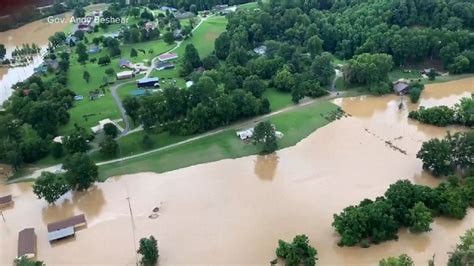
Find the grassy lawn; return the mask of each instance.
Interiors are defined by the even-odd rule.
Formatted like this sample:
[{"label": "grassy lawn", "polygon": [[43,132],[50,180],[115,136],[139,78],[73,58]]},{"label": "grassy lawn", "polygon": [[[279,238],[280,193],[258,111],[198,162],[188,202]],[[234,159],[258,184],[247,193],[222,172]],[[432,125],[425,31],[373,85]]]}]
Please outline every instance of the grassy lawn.
[{"label": "grassy lawn", "polygon": [[[229,158],[236,158],[258,153],[258,147],[244,142],[239,139],[235,136],[235,130],[227,130],[227,131],[172,148],[140,157],[112,164],[99,166],[100,179],[104,180],[111,176],[148,171],[159,172],[165,172],[197,164],[209,162]],[[284,138],[279,141],[279,148],[285,148],[294,145],[318,128],[324,126],[330,122],[323,117],[336,110],[339,107],[329,102],[321,102],[287,113],[281,114],[270,119],[276,126],[278,131],[283,132]],[[140,138],[131,136],[130,140],[126,140],[122,152],[135,145],[139,145]],[[168,138],[163,136],[164,141],[179,141]],[[157,143],[157,148],[161,145]]]},{"label": "grassy lawn", "polygon": [[256,2],[249,2],[251,3],[242,4],[238,6],[238,9],[241,10],[253,10],[258,8],[258,3]]},{"label": "grassy lawn", "polygon": [[176,80],[176,86],[179,88],[185,88],[185,84],[186,82],[184,78],[179,77],[178,70],[179,72],[178,67],[173,68],[175,69],[161,70],[153,70],[153,71],[150,76],[153,77],[159,77],[161,86],[163,86],[173,81],[171,80]]},{"label": "grassy lawn", "polygon": [[389,78],[391,81],[395,81],[399,79],[409,79],[407,80],[414,79],[422,79],[422,77],[419,71],[417,70],[404,71],[400,69],[395,69],[389,73]]},{"label": "grassy lawn", "polygon": [[273,112],[274,111],[293,105],[293,102],[292,102],[290,93],[286,93],[276,90],[278,89],[272,88],[268,88],[263,94],[263,98],[267,98],[269,100],[270,104],[270,108]]},{"label": "grassy lawn", "polygon": [[198,29],[193,32],[193,36],[184,41],[179,48],[173,52],[177,53],[181,59],[184,55],[185,48],[188,43],[193,43],[198,51],[201,58],[203,58],[212,53],[214,49],[214,41],[221,33],[225,31],[227,23],[227,19],[221,15],[216,17],[211,17],[206,20],[202,24]]}]

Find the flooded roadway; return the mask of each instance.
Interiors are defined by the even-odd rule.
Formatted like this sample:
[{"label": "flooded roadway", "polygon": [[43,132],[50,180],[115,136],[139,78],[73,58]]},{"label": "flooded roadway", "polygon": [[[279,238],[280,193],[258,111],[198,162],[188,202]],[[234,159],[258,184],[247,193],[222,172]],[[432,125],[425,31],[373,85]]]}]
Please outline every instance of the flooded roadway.
[{"label": "flooded roadway", "polygon": [[[48,38],[54,34],[55,32],[62,31],[70,24],[66,23],[48,23],[46,19],[42,19],[25,25],[19,28],[10,30],[4,32],[0,32],[0,44],[4,44],[7,50],[7,54],[6,58],[10,58],[12,52],[17,46],[20,47],[24,44],[31,44],[36,43],[42,50],[44,52],[48,45]],[[11,86],[20,81],[24,80],[33,74],[33,69],[42,63],[41,57],[36,55],[30,65],[23,67],[10,68],[0,67],[0,104],[8,98],[12,94]],[[65,18],[65,21],[69,21],[71,17],[71,13],[66,13],[62,15],[57,15]]]},{"label": "flooded roadway", "polygon": [[[421,163],[415,156],[424,140],[445,135],[445,129],[421,124],[407,119],[408,111],[418,107],[405,101],[403,110],[397,109],[401,99],[397,96],[372,97],[365,96],[336,100],[338,104],[351,116],[332,123],[318,130],[295,146],[282,150],[271,156],[251,156],[233,160],[226,160],[194,166],[162,174],[144,173],[111,178],[88,192],[69,194],[54,206],[47,206],[44,201],[35,199],[29,184],[0,186],[0,195],[12,193],[16,204],[4,212],[6,223],[0,222],[0,264],[9,264],[16,255],[18,231],[26,227],[35,227],[38,238],[38,259],[43,260],[49,265],[72,264],[90,264],[133,265],[138,258],[135,253],[137,242],[142,237],[153,235],[159,240],[160,265],[188,265],[192,264],[219,265],[267,265],[274,257],[278,239],[290,240],[296,234],[307,234],[318,251],[319,265],[376,265],[381,258],[406,253],[414,258],[417,264],[424,265],[434,254],[437,265],[444,265],[448,255],[466,229],[474,226],[474,212],[470,211],[463,221],[436,218],[429,233],[415,235],[403,230],[398,241],[391,241],[365,249],[356,247],[342,248],[337,246],[338,237],[331,225],[334,213],[338,213],[346,206],[359,203],[363,199],[382,195],[389,185],[399,179],[409,179],[417,183],[435,185],[437,180],[422,171]],[[474,78],[429,85],[422,94],[420,105],[429,106],[444,104],[451,105],[474,92]],[[51,246],[46,239],[46,223],[84,212],[88,221],[88,228],[78,231],[75,238]],[[150,220],[149,216],[155,206],[161,206],[159,218]]]}]

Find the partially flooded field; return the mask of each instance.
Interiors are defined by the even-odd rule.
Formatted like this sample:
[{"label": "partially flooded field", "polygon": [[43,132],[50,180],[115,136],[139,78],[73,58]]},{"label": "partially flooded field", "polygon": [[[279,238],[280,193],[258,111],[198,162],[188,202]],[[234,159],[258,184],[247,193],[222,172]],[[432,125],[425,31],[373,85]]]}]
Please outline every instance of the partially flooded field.
[{"label": "partially flooded field", "polygon": [[[109,264],[116,265],[135,264],[138,259],[135,252],[140,237],[153,235],[158,239],[161,265],[187,265],[191,264],[220,265],[228,264],[243,265],[267,265],[274,257],[278,239],[290,240],[296,234],[307,234],[318,251],[319,265],[376,265],[381,258],[407,252],[417,264],[424,265],[434,254],[437,264],[442,265],[447,261],[447,252],[453,249],[461,234],[474,225],[474,215],[472,211],[461,221],[437,218],[433,224],[431,232],[419,235],[401,232],[399,241],[391,241],[365,249],[359,248],[341,248],[337,246],[338,236],[331,226],[333,215],[349,205],[356,204],[364,198],[374,198],[384,192],[389,185],[399,179],[409,179],[417,183],[434,185],[439,181],[422,171],[421,162],[415,156],[423,141],[446,135],[446,129],[421,124],[407,119],[408,111],[419,107],[397,96],[374,97],[362,96],[335,101],[351,116],[334,122],[318,130],[295,146],[265,157],[253,156],[199,165],[162,174],[144,173],[111,178],[88,192],[69,194],[52,207],[36,199],[29,184],[0,185],[0,195],[13,194],[15,206],[3,211],[6,222],[0,221],[0,264],[10,263],[16,255],[18,231],[27,227],[35,227],[38,238],[38,259],[43,260],[49,265],[70,264]],[[439,84],[427,85],[419,105],[428,106],[445,104],[451,105],[474,92],[474,78]],[[46,239],[46,223],[84,212],[88,221],[88,228],[78,231],[75,238],[51,246]],[[150,219],[154,207],[160,207],[159,217]],[[405,106],[399,111],[400,100]],[[451,127],[453,131],[462,129]]]}]

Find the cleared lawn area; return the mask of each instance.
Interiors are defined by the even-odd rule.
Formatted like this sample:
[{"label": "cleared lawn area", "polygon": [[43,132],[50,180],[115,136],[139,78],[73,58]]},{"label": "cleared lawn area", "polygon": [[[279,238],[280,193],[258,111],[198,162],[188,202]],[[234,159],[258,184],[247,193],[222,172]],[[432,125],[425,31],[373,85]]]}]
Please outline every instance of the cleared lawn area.
[{"label": "cleared lawn area", "polygon": [[175,69],[161,70],[153,70],[153,71],[150,76],[153,77],[159,77],[160,79],[160,85],[163,86],[170,83],[173,79],[176,80],[176,86],[179,88],[185,88],[185,83],[186,83],[185,79],[181,78],[178,73],[179,69],[178,67],[173,68]]},{"label": "cleared lawn area", "polygon": [[[147,171],[160,172],[165,172],[197,164],[230,158],[236,158],[258,153],[258,148],[250,143],[246,144],[235,136],[235,130],[228,130],[221,133],[165,150],[140,157],[116,163],[99,166],[100,179],[105,180],[109,177],[113,176]],[[284,132],[284,138],[279,141],[279,147],[284,148],[294,145],[315,130],[329,123],[330,122],[323,117],[337,110],[337,106],[329,102],[321,102],[287,113],[281,114],[271,119],[272,123],[276,125],[278,131]],[[124,151],[128,146],[139,145],[137,141],[141,141],[140,137],[131,137],[130,143],[125,143]],[[163,139],[171,139],[164,136]]]},{"label": "cleared lawn area", "polygon": [[193,43],[197,50],[201,58],[205,57],[210,54],[211,54],[214,49],[214,41],[220,34],[226,30],[227,20],[224,16],[219,16],[215,17],[210,17],[200,25],[198,29],[193,32],[193,36],[184,41],[179,48],[173,51],[178,54],[180,58],[183,58],[186,45],[190,43]]},{"label": "cleared lawn area", "polygon": [[395,69],[389,73],[389,78],[391,81],[395,81],[402,78],[405,79],[422,79],[422,77],[419,71],[417,70],[406,71],[399,69]]},{"label": "cleared lawn area", "polygon": [[242,4],[238,6],[238,9],[241,10],[253,10],[258,8],[258,3],[256,2],[249,2],[251,3]]},{"label": "cleared lawn area", "polygon": [[290,93],[286,93],[276,90],[278,89],[273,88],[269,88],[265,90],[263,94],[263,98],[267,98],[269,100],[270,104],[270,108],[273,112],[274,111],[287,107],[293,104]]}]

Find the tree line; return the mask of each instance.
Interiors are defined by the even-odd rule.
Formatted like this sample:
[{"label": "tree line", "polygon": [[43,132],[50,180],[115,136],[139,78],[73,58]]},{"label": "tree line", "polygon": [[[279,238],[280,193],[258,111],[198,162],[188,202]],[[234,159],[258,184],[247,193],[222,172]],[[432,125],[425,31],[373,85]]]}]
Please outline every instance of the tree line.
[{"label": "tree line", "polygon": [[398,230],[404,227],[415,233],[430,231],[430,226],[435,216],[443,216],[462,220],[466,214],[468,207],[474,204],[474,176],[463,179],[453,176],[435,188],[414,184],[407,180],[400,180],[391,185],[383,196],[379,196],[375,200],[365,199],[357,205],[347,207],[339,214],[335,214],[332,225],[341,237],[338,246],[351,246],[358,245],[365,247],[385,241],[398,239]]},{"label": "tree line", "polygon": [[453,108],[446,106],[437,106],[429,108],[420,107],[418,110],[412,111],[409,114],[409,118],[417,120],[421,122],[438,126],[443,127],[450,125],[460,125],[468,127],[474,127],[474,95],[471,95],[471,97],[465,97],[461,99],[459,103],[455,104]]}]

